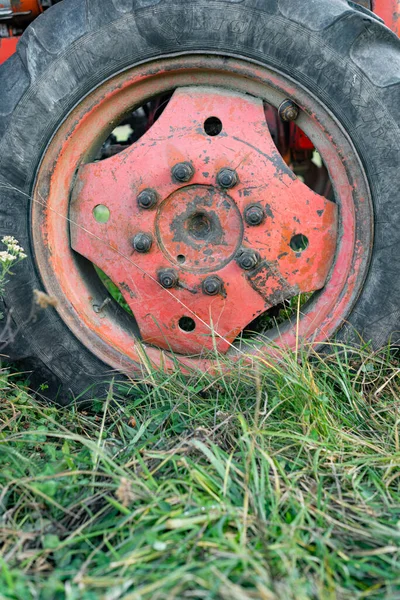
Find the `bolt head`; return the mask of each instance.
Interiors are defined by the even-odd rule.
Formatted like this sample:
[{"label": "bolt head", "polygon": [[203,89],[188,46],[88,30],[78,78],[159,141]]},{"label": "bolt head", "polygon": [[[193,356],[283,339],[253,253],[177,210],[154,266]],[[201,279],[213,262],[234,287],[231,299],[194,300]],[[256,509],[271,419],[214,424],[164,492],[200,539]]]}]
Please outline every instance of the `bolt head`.
[{"label": "bolt head", "polygon": [[237,260],[240,267],[245,270],[251,270],[255,268],[259,264],[260,260],[259,254],[255,250],[247,249],[242,251]]},{"label": "bolt head", "polygon": [[298,106],[291,100],[288,99],[283,101],[278,110],[279,115],[282,120],[287,122],[294,121],[298,118],[300,110]]},{"label": "bolt head", "polygon": [[139,207],[143,208],[144,209],[150,209],[154,207],[156,205],[157,201],[157,194],[154,190],[150,189],[145,189],[138,195],[137,200]]},{"label": "bolt head", "polygon": [[214,296],[222,292],[223,286],[223,282],[219,277],[215,276],[208,276],[202,283],[202,289],[203,293],[210,296]]},{"label": "bolt head", "polygon": [[134,236],[133,241],[133,246],[136,251],[140,253],[146,253],[150,251],[152,244],[153,240],[151,235],[146,233],[139,233]]},{"label": "bolt head", "polygon": [[251,205],[246,208],[244,214],[246,223],[251,226],[258,226],[264,221],[265,215],[263,208],[259,205]]},{"label": "bolt head", "polygon": [[181,183],[185,183],[190,181],[194,175],[194,169],[191,164],[187,162],[182,162],[184,163],[179,163],[174,166],[172,170],[172,176],[174,180]]},{"label": "bolt head", "polygon": [[169,289],[175,287],[178,283],[179,279],[178,274],[175,270],[171,269],[166,269],[164,270],[159,272],[158,276],[159,280],[159,283],[165,288]]},{"label": "bolt head", "polygon": [[222,187],[226,189],[230,189],[237,185],[239,181],[238,175],[235,170],[228,168],[224,168],[218,173],[217,180],[218,184]]}]

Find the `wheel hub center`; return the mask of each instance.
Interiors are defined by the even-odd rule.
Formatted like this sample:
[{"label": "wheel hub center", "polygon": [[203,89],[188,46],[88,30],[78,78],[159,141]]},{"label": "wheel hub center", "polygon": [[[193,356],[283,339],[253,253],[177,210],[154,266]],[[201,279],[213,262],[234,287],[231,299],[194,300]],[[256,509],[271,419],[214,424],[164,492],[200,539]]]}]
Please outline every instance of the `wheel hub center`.
[{"label": "wheel hub center", "polygon": [[181,188],[170,195],[162,204],[159,210],[156,221],[156,235],[164,255],[170,260],[186,270],[202,272],[214,271],[220,269],[231,260],[240,246],[243,235],[243,222],[239,211],[235,203],[229,195],[212,186],[200,185],[193,185]]},{"label": "wheel hub center", "polygon": [[205,213],[199,212],[188,219],[187,227],[189,234],[193,237],[198,240],[208,240],[212,232],[212,221],[209,216]]}]

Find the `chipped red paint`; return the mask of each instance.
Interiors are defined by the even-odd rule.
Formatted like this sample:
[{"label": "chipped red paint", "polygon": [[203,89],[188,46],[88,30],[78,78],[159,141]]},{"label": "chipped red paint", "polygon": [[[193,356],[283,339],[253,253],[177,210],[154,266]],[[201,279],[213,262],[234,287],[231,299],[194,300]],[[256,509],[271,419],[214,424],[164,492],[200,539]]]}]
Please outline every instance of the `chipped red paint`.
[{"label": "chipped red paint", "polygon": [[[125,372],[140,371],[143,351],[132,332],[115,312],[103,313],[93,310],[98,293],[76,253],[71,251],[68,221],[69,201],[75,174],[79,168],[72,212],[89,233],[83,243],[79,238],[82,231],[72,224],[73,244],[107,272],[106,258],[110,258],[113,277],[123,288],[126,283],[133,294],[138,293],[144,306],[138,306],[125,287],[125,297],[139,313],[140,325],[161,346],[166,334],[175,343],[174,336],[169,334],[182,297],[190,315],[199,310],[206,324],[212,323],[218,333],[221,324],[228,343],[251,317],[277,301],[280,293],[291,295],[295,286],[303,290],[323,288],[302,314],[297,327],[299,337],[318,342],[324,341],[340,326],[358,295],[368,263],[371,234],[372,211],[365,178],[353,148],[330,116],[305,92],[274,72],[233,59],[195,56],[164,59],[122,73],[92,93],[72,112],[60,128],[45,154],[36,183],[32,213],[32,228],[38,266],[47,291],[59,298],[58,311],[77,337],[106,363]],[[235,165],[241,183],[227,193],[228,204],[234,201],[241,215],[248,202],[261,201],[267,214],[260,227],[244,226],[241,246],[256,248],[264,258],[259,272],[244,273],[232,259],[215,272],[230,284],[221,296],[208,298],[183,288],[161,289],[143,270],[157,276],[156,267],[172,266],[179,270],[183,283],[194,290],[211,271],[187,271],[169,260],[183,241],[168,239],[169,250],[164,254],[155,241],[149,255],[138,255],[128,244],[135,232],[144,231],[163,238],[156,228],[156,215],[168,208],[168,200],[180,188],[171,181],[170,170],[174,163],[189,160],[196,162],[196,174],[187,185],[215,188],[215,173],[236,157],[241,157]],[[163,128],[157,141],[159,153],[143,153],[157,130],[153,128],[132,148],[101,163],[92,164],[98,148],[129,107],[141,105],[144,99],[175,89],[191,86],[221,87],[222,81],[225,88],[249,94],[246,100],[238,94],[237,102],[252,102],[253,116],[246,117],[246,131],[240,130],[244,112],[237,118],[228,119],[226,136],[206,139],[195,117],[205,108],[204,99],[196,104],[194,93],[183,92],[194,107],[159,121],[159,128],[174,124],[168,136]],[[250,97],[268,99],[268,88],[279,101],[289,96],[303,109],[298,124],[318,148],[330,172],[339,205],[339,236],[334,243],[335,205],[314,194],[292,175],[271,143],[265,120],[258,111],[260,105]],[[136,203],[137,190],[151,186],[157,189],[160,199],[157,210],[139,212]],[[285,255],[293,233],[302,233],[310,238],[309,248],[320,248],[298,259],[294,254]],[[106,228],[98,228],[91,216],[91,209],[98,203],[110,204],[112,217]],[[147,358],[156,365],[172,368],[176,363],[167,352],[146,344]],[[162,335],[150,324],[149,313],[162,310],[167,305],[169,318]],[[282,346],[296,346],[296,327],[288,326],[275,334],[275,341]],[[213,360],[181,356],[181,365],[212,368]],[[250,352],[270,353],[272,349],[260,339]],[[333,263],[327,277],[321,250],[331,261],[334,244],[335,248]],[[198,168],[204,148],[210,157],[207,169]],[[210,330],[200,323],[205,339],[200,348],[209,347]],[[215,207],[220,220],[225,218],[216,194]],[[230,346],[228,353],[233,359],[242,356],[241,352]],[[104,247],[108,242],[114,247],[119,261]],[[200,338],[189,337],[191,348],[198,348]],[[152,175],[150,182],[137,180],[136,167],[142,179]],[[252,191],[260,171],[263,182]],[[230,124],[240,129],[233,136],[229,132]],[[114,171],[117,181],[103,179]],[[87,209],[75,210],[82,202],[87,203]],[[231,255],[221,253],[218,259],[223,261]],[[234,117],[234,102],[227,110]],[[97,172],[103,184],[94,183]],[[146,260],[158,257],[148,268]],[[248,124],[252,123],[251,140],[248,135]],[[227,245],[233,250],[235,236]],[[119,278],[118,262],[124,276]],[[229,301],[231,289],[235,303]]]},{"label": "chipped red paint", "polygon": [[[73,249],[101,268],[120,289],[134,314],[144,342],[185,354],[199,353],[205,348],[212,349],[214,342],[210,328],[211,322],[218,334],[217,348],[226,352],[238,334],[256,317],[274,305],[301,292],[310,292],[322,288],[331,267],[336,246],[337,212],[335,204],[316,194],[298,180],[282,159],[269,133],[262,100],[213,88],[188,88],[177,90],[160,118],[142,138],[128,149],[109,159],[83,166],[78,173],[71,205],[71,241]],[[244,272],[234,259],[240,247],[256,250],[260,255],[262,263],[258,269]],[[200,288],[205,275],[219,274],[227,293],[215,297],[205,296]],[[171,295],[157,282],[158,272],[172,265],[179,273],[179,284]],[[240,182],[227,192],[217,188],[217,174],[225,167],[235,169]],[[175,164],[188,161],[194,169],[193,179],[187,184],[177,184],[170,173]],[[257,203],[267,216],[260,226],[244,226],[242,215],[247,207]],[[156,210],[141,210],[136,199],[140,192],[152,187],[160,199]],[[155,237],[150,253],[142,254],[132,250],[132,238],[141,231]],[[203,125],[211,115],[221,120],[224,130],[217,136],[208,136]],[[97,204],[107,205],[112,215],[105,225],[95,221],[93,211]],[[290,246],[292,237],[302,234],[308,239],[308,249],[296,253]],[[194,332],[181,332],[178,323],[185,316],[195,319]],[[203,228],[197,231],[190,228],[197,218]]]},{"label": "chipped red paint", "polygon": [[395,33],[400,37],[400,0],[373,0],[373,9],[376,14],[383,19],[386,25]]}]

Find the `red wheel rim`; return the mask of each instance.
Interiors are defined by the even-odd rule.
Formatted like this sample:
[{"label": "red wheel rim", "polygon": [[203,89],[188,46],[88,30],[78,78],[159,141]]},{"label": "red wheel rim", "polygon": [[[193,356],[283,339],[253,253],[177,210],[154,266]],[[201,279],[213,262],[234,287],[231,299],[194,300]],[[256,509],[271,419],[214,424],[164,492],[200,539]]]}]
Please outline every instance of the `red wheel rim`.
[{"label": "red wheel rim", "polygon": [[[47,291],[59,299],[58,310],[62,318],[87,347],[110,366],[131,373],[143,359],[143,346],[135,337],[135,326],[129,327],[119,314],[105,316],[94,309],[95,289],[79,256],[71,250],[70,239],[75,250],[107,272],[119,283],[139,322],[148,359],[157,365],[176,364],[168,349],[178,353],[181,365],[208,367],[214,362],[203,354],[215,345],[233,359],[244,354],[235,338],[252,319],[271,305],[271,298],[291,297],[294,291],[317,291],[296,325],[286,324],[273,338],[277,345],[294,347],[299,337],[319,343],[331,337],[348,315],[360,292],[368,265],[371,240],[372,211],[366,179],[356,153],[337,121],[309,94],[283,75],[235,59],[207,58],[207,69],[203,58],[196,56],[165,59],[122,73],[95,90],[66,118],[48,147],[37,175],[32,212],[32,228],[38,266]],[[308,190],[295,178],[271,145],[265,120],[260,119],[261,99],[276,106],[289,97],[301,108],[298,124],[323,156],[336,192],[336,205]],[[161,118],[149,132],[130,149],[101,163],[91,163],[94,154],[124,113],[146,100],[175,89],[168,121],[175,120],[172,147],[166,149],[165,119]],[[224,245],[214,243],[212,256],[218,268],[196,258],[196,240],[189,235],[177,241],[176,235],[197,212],[175,225],[175,239],[170,228],[187,206],[206,206],[211,206],[199,226],[212,229],[211,211],[218,215],[218,224],[212,232],[215,238],[219,226],[223,223]],[[275,229],[262,196],[262,226],[242,225],[245,211],[259,204],[260,190],[248,200],[243,193],[255,174],[267,190],[279,223]],[[219,109],[231,148],[221,152],[223,138],[204,141],[198,125],[205,116],[217,116]],[[237,168],[240,183],[227,190],[217,186],[218,173],[239,157],[246,166]],[[138,211],[136,200],[139,192],[154,186],[160,199],[156,211]],[[312,204],[315,222],[308,215],[300,229],[278,216],[282,185],[290,189],[284,200],[285,211],[295,223]],[[152,249],[148,254],[132,253],[131,234],[151,233]],[[310,246],[303,256],[286,251],[292,237],[306,231]],[[171,174],[174,164],[190,163],[195,171],[190,181],[178,184]],[[106,226],[93,222],[93,206],[108,203],[113,217]],[[240,270],[238,253],[254,249],[259,262],[255,270]],[[200,294],[206,276],[216,276],[222,280],[222,290],[215,296]],[[166,290],[159,286],[160,271],[169,268],[178,274],[179,286]],[[149,160],[149,150],[160,130],[163,135],[162,160]],[[196,332],[181,332],[178,317],[194,317]],[[202,141],[208,146],[209,172],[197,161]],[[271,352],[271,346],[262,337],[245,352]],[[245,136],[245,127],[252,118],[251,140],[257,139],[257,151]],[[145,303],[158,296],[156,319]],[[181,301],[178,294],[190,293],[195,290],[193,302]],[[178,127],[188,117],[197,124],[188,135],[189,126]],[[145,173],[154,174],[154,163],[157,167],[157,185],[153,186]],[[143,288],[138,280],[147,278],[151,285]],[[301,258],[302,262],[301,277],[295,272]],[[236,284],[238,273],[247,286]],[[230,290],[246,288],[242,296]],[[177,256],[184,256],[186,264],[179,264]],[[207,323],[206,310],[209,306],[212,315]],[[117,187],[111,188],[110,177],[117,181]],[[182,112],[183,99],[190,110]],[[137,293],[140,301],[135,303],[132,293]],[[257,167],[261,160],[263,176]],[[126,286],[127,276],[133,283]],[[251,149],[245,155],[244,145]],[[279,258],[286,252],[290,258]]]}]

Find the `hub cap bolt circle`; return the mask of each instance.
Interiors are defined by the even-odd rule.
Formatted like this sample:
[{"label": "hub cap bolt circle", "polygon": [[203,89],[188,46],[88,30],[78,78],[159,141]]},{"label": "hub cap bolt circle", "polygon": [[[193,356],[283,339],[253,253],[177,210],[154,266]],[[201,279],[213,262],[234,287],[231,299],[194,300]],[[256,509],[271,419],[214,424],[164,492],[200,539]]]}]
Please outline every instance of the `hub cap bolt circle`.
[{"label": "hub cap bolt circle", "polygon": [[237,185],[239,181],[238,175],[235,170],[228,168],[224,168],[217,174],[217,182],[221,187],[226,189],[230,189]]},{"label": "hub cap bolt circle", "polygon": [[249,270],[253,269],[257,266],[260,261],[260,256],[255,250],[247,249],[242,251],[237,260],[240,267],[245,270]]},{"label": "hub cap bolt circle", "polygon": [[151,189],[145,189],[138,195],[137,200],[139,207],[143,208],[144,209],[150,209],[154,207],[156,205],[157,201],[157,195],[155,191]]},{"label": "hub cap bolt circle", "polygon": [[292,100],[286,99],[280,104],[278,111],[281,120],[287,122],[294,121],[298,118],[300,110],[299,108]]},{"label": "hub cap bolt circle", "polygon": [[264,220],[265,215],[263,210],[261,206],[257,205],[251,205],[246,208],[244,215],[246,223],[251,226],[257,226],[261,224]]},{"label": "hub cap bolt circle", "polygon": [[158,276],[159,282],[163,287],[169,289],[177,286],[179,279],[178,274],[175,270],[171,269],[166,269],[164,270],[159,272]]},{"label": "hub cap bolt circle", "polygon": [[146,253],[150,251],[152,244],[153,240],[151,235],[146,233],[139,233],[134,236],[133,241],[133,246],[136,251],[140,253]]},{"label": "hub cap bolt circle", "polygon": [[215,276],[208,276],[202,283],[202,289],[203,293],[210,296],[214,296],[221,293],[223,288],[223,282],[219,277]]},{"label": "hub cap bolt circle", "polygon": [[175,181],[182,183],[188,182],[193,178],[194,174],[194,169],[191,164],[187,162],[182,162],[184,163],[179,163],[174,166],[172,170],[172,176]]}]

